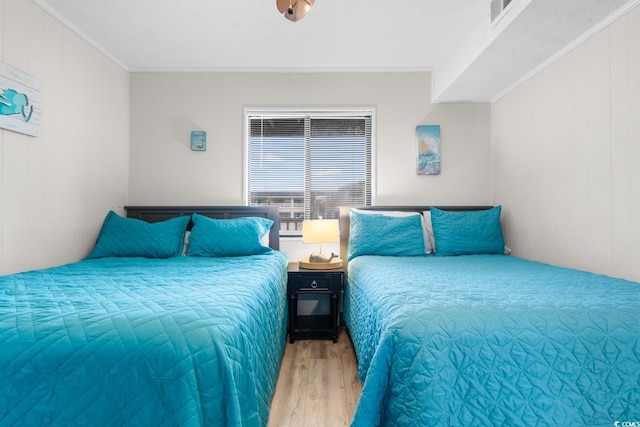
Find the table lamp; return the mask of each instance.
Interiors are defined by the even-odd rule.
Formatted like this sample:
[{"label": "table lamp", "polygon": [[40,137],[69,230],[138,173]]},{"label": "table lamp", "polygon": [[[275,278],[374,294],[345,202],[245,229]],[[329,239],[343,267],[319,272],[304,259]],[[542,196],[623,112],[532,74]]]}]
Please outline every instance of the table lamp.
[{"label": "table lamp", "polygon": [[339,221],[336,219],[319,219],[317,220],[307,220],[303,221],[303,243],[308,244],[320,244],[319,252],[314,252],[307,258],[299,260],[299,268],[322,270],[327,269],[336,269],[342,267],[342,261],[337,254],[326,254],[322,253],[322,243],[335,243],[339,242]]}]

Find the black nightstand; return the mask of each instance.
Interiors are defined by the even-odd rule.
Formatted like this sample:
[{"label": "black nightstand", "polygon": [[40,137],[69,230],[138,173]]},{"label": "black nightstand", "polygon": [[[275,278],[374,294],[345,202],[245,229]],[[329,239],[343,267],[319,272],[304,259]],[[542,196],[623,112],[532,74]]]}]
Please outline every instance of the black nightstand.
[{"label": "black nightstand", "polygon": [[334,343],[337,342],[338,334],[339,304],[343,288],[343,279],[344,275],[342,269],[328,270],[322,270],[300,269],[297,263],[290,263],[288,270],[288,291],[289,331],[290,343],[302,338],[321,339],[332,339]]}]

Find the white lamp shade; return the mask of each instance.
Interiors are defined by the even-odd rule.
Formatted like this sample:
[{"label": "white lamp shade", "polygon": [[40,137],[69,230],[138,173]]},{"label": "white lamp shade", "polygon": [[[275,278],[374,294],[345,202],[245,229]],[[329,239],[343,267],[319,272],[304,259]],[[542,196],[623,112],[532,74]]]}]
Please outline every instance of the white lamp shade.
[{"label": "white lamp shade", "polygon": [[303,221],[303,243],[334,243],[339,242],[339,221],[336,219],[323,219],[319,220],[307,220]]}]

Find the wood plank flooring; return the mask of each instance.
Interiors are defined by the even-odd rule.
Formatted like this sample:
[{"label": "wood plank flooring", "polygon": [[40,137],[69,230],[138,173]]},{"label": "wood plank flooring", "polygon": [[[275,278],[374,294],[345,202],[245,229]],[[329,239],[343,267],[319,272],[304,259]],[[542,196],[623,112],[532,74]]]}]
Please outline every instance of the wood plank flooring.
[{"label": "wood plank flooring", "polygon": [[357,378],[357,363],[354,350],[350,338],[346,332],[341,331],[338,342],[334,344],[331,340],[299,340],[292,344],[287,341],[285,352],[270,412],[268,427],[303,427],[349,426],[362,388],[361,384]]}]

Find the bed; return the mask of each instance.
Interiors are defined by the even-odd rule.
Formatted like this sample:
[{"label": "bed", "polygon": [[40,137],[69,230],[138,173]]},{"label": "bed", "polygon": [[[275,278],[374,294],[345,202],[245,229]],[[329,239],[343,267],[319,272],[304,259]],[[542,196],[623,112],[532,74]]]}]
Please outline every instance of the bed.
[{"label": "bed", "polygon": [[95,247],[86,259],[72,264],[0,277],[0,425],[95,426],[265,426],[285,345],[286,323],[286,256],[278,250],[278,210],[271,208],[223,207],[129,207],[125,218],[110,211],[105,219]]},{"label": "bed", "polygon": [[358,375],[364,386],[351,426],[553,426],[558,425],[595,426],[636,425],[640,419],[640,284],[627,281],[521,259],[507,254],[500,225],[500,206],[459,208],[397,207],[341,208],[341,257],[348,261],[343,314],[358,357]]}]

